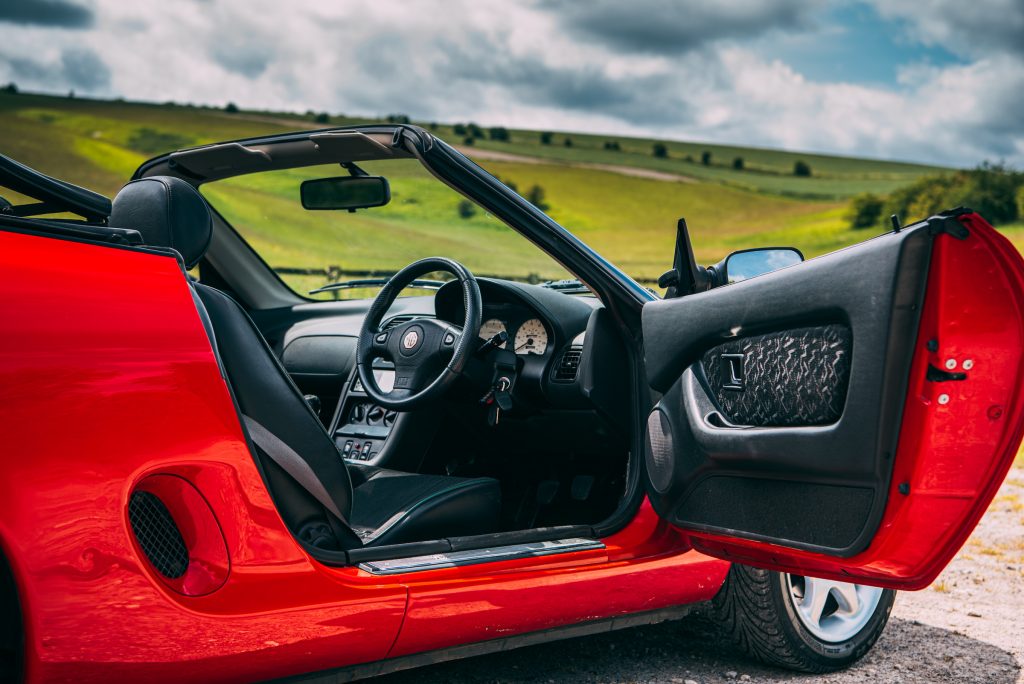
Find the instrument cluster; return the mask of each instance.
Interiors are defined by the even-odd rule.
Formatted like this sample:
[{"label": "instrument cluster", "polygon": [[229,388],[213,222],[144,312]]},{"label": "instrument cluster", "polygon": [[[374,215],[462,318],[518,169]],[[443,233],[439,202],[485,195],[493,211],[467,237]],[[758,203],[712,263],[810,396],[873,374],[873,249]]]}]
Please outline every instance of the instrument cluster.
[{"label": "instrument cluster", "polygon": [[547,350],[549,343],[549,334],[547,328],[541,320],[537,317],[520,320],[522,316],[508,316],[515,311],[506,312],[486,312],[490,315],[483,322],[480,328],[480,337],[485,340],[490,339],[495,335],[504,332],[508,335],[508,341],[499,346],[506,350],[511,342],[513,352],[520,355],[526,355],[530,354],[543,355]]}]

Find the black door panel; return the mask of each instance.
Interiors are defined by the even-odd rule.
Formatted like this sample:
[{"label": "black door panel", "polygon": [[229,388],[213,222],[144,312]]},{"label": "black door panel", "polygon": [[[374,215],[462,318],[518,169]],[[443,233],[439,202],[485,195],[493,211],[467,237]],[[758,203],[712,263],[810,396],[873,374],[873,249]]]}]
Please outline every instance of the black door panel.
[{"label": "black door panel", "polygon": [[649,425],[647,464],[651,501],[660,514],[678,526],[782,543],[848,557],[866,548],[884,511],[933,238],[927,226],[889,235],[767,275],[695,295],[647,304],[642,317],[649,383],[664,394]]}]

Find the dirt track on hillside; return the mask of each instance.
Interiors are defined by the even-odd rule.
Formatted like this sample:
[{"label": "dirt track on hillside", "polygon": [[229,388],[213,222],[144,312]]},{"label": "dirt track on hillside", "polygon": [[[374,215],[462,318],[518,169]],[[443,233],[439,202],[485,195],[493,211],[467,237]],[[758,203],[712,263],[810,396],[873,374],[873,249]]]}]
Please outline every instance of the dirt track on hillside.
[{"label": "dirt track on hillside", "polygon": [[856,666],[848,671],[823,677],[792,674],[760,666],[740,656],[719,638],[713,623],[698,615],[681,621],[547,644],[394,674],[376,681],[389,684],[438,684],[452,682],[658,682],[698,683],[739,681],[756,683],[801,682],[912,684],[939,682],[1011,684],[1024,682],[1020,666],[1024,661],[1024,467],[1013,469],[973,536],[935,583],[924,591],[899,594],[888,626],[873,650]]}]

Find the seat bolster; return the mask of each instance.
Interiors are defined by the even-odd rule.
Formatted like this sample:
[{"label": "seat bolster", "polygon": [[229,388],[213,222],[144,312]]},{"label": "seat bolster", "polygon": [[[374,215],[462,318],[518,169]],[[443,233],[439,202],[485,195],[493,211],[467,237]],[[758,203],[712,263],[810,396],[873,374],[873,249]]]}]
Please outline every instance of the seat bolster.
[{"label": "seat bolster", "polygon": [[453,536],[467,536],[492,532],[497,529],[501,495],[499,482],[491,478],[461,478],[404,473],[385,469],[364,467],[356,478],[364,481],[354,488],[351,524],[367,547],[435,539]]}]

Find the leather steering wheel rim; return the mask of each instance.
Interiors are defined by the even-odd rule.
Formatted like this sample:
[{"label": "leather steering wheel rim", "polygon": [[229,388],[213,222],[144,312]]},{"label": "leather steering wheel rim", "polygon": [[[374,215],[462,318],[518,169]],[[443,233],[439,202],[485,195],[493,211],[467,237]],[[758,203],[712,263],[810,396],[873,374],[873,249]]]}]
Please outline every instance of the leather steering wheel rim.
[{"label": "leather steering wheel rim", "polygon": [[[369,309],[361,327],[357,343],[357,373],[367,395],[381,407],[396,410],[409,410],[443,394],[463,370],[476,349],[481,321],[482,306],[479,285],[470,271],[456,261],[442,257],[429,257],[410,264],[394,275],[382,288]],[[388,331],[380,330],[383,318],[402,290],[415,280],[429,273],[438,271],[453,274],[459,282],[463,293],[465,318],[461,329],[433,319],[415,319]],[[373,373],[373,360],[384,357],[396,364],[395,388],[386,393],[381,390]],[[419,374],[417,364],[428,366],[446,354],[450,347],[452,357],[435,378],[420,389],[415,388]],[[411,347],[407,346],[409,338],[413,340]],[[450,345],[446,342],[454,336]]]}]

